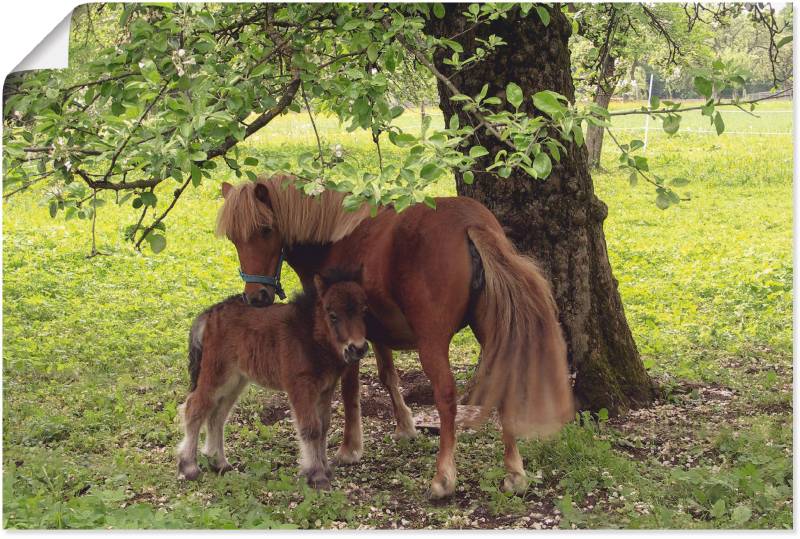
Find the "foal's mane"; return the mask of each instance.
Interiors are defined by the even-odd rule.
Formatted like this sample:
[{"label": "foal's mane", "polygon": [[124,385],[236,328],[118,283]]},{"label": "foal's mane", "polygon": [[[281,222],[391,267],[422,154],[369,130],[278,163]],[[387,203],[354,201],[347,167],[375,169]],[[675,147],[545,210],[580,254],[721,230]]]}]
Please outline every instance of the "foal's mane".
[{"label": "foal's mane", "polygon": [[301,243],[322,244],[337,241],[351,233],[367,216],[369,210],[366,204],[354,211],[346,211],[342,205],[345,194],[327,190],[317,197],[308,196],[290,184],[294,177],[285,175],[276,175],[269,178],[260,177],[257,182],[263,184],[268,188],[272,211],[255,196],[256,182],[245,182],[231,188],[219,213],[217,224],[217,234],[226,236],[235,241],[244,240],[262,227],[276,227],[280,230],[285,246]]}]

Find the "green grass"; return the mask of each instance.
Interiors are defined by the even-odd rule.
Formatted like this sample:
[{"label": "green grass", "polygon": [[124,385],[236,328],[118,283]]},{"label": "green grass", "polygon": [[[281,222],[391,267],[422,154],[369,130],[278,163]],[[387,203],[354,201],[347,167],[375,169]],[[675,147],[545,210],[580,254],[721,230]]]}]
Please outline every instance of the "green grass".
[{"label": "green grass", "polygon": [[[241,289],[233,245],[213,237],[219,180],[188,192],[168,220],[168,249],[159,255],[133,252],[121,231],[135,219],[131,211],[100,211],[97,226],[101,256],[85,259],[91,245],[87,221],[50,219],[39,192],[24,193],[4,203],[4,383],[3,408],[4,526],[11,528],[437,527],[558,526],[571,527],[788,528],[792,526],[792,219],[792,135],[709,135],[683,132],[669,138],[654,126],[647,149],[651,170],[664,177],[689,177],[692,200],[662,212],[655,207],[653,190],[641,183],[634,188],[614,167],[616,154],[607,142],[602,163],[607,171],[593,174],[596,190],[610,208],[605,227],[610,257],[634,335],[648,369],[661,382],[665,399],[653,408],[600,424],[570,425],[552,442],[525,441],[521,447],[533,484],[524,497],[505,497],[496,488],[502,476],[502,446],[495,430],[461,434],[458,447],[459,487],[453,501],[431,504],[424,493],[433,471],[437,438],[424,435],[405,443],[391,441],[392,421],[365,417],[365,458],[358,466],[337,469],[333,493],[312,493],[296,479],[296,446],[288,420],[265,426],[258,417],[269,396],[255,387],[245,394],[228,427],[227,444],[231,460],[245,465],[244,471],[189,484],[177,482],[174,449],[181,436],[174,416],[187,391],[186,337],[192,317],[209,304]],[[282,118],[248,144],[252,151],[288,154],[313,147],[314,140],[303,115]],[[367,164],[374,162],[369,138],[363,131],[344,135],[334,119],[319,120],[327,143],[340,143]],[[791,113],[776,113],[755,119],[739,113],[724,116],[730,131],[791,131]],[[460,380],[478,353],[473,338],[466,331],[456,337],[450,352]],[[398,363],[403,371],[420,369],[415,354],[401,354]],[[336,411],[330,452],[341,439],[341,409]],[[623,127],[642,126],[642,117],[624,117],[614,124]],[[434,190],[437,194],[454,194],[452,182],[444,179]],[[767,103],[761,110],[787,110],[791,102]],[[686,117],[683,126],[704,127],[702,118]],[[368,359],[362,370],[373,381],[374,360]],[[409,128],[419,124],[417,114],[403,117]],[[288,288],[297,289],[296,276],[286,271]],[[384,159],[401,159],[400,151],[387,150]],[[174,186],[165,186],[159,193],[166,199]]]}]

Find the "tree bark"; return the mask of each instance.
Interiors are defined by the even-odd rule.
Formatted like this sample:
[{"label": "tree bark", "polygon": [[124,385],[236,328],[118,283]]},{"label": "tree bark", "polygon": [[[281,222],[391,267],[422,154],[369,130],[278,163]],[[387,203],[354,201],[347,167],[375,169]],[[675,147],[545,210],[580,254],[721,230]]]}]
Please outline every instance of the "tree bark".
[{"label": "tree bark", "polygon": [[[612,275],[602,227],[608,208],[594,193],[592,180],[588,172],[586,149],[571,143],[547,180],[538,181],[517,170],[509,179],[499,179],[487,173],[476,173],[474,184],[468,185],[456,174],[458,194],[477,199],[493,212],[519,250],[536,258],[550,277],[560,312],[560,318],[568,345],[570,365],[575,374],[575,393],[582,410],[606,408],[612,413],[650,403],[655,395],[655,388],[642,363],[626,320],[616,281]],[[505,100],[506,83],[515,82],[524,89],[526,111],[533,112],[530,95],[545,89],[556,91],[574,100],[568,45],[570,25],[557,5],[542,5],[550,14],[550,25],[544,26],[534,9],[523,19],[517,9],[508,19],[495,21],[476,30],[468,30],[471,25],[462,15],[467,5],[446,4],[445,18],[430,20],[427,30],[433,35],[446,38],[465,32],[456,38],[464,48],[463,59],[482,45],[476,39],[496,34],[509,44],[499,48],[490,57],[461,73],[453,73],[443,52],[435,56],[434,63],[464,94],[477,95],[485,83],[489,83],[489,94]],[[440,104],[446,120],[457,113],[462,124],[475,121],[450,99],[449,91],[439,82]],[[482,169],[488,166],[503,145],[486,132],[477,135],[490,154],[479,163]]]},{"label": "tree bark", "polygon": [[[615,59],[611,54],[607,54],[605,58],[596,89],[593,101],[599,106],[607,109],[616,87],[617,77],[615,77]],[[585,138],[587,151],[588,164],[591,169],[599,168],[604,135],[604,128],[593,124],[589,124]]]}]

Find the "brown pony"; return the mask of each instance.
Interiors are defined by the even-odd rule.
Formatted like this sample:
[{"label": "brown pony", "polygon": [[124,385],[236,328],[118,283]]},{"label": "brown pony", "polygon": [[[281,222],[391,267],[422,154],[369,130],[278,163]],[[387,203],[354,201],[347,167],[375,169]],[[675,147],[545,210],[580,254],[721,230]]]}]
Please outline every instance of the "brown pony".
[{"label": "brown pony", "polygon": [[310,291],[294,299],[291,303],[258,309],[246,304],[239,294],[209,308],[194,320],[189,339],[189,370],[191,378],[191,390],[182,411],[186,436],[179,448],[178,476],[193,480],[201,474],[196,459],[198,435],[203,424],[207,423],[205,452],[214,471],[224,473],[232,468],[224,456],[224,424],[240,393],[252,382],[268,388],[285,391],[288,395],[301,445],[301,473],[314,488],[329,488],[332,475],[326,455],[332,393],[346,366],[359,361],[368,351],[364,318],[367,297],[358,282],[360,275],[331,270],[322,275],[315,275]]},{"label": "brown pony", "polygon": [[[568,378],[566,351],[550,286],[535,262],[517,252],[490,211],[472,199],[463,197],[437,198],[435,210],[419,203],[398,214],[391,206],[381,208],[373,219],[365,206],[351,213],[342,208],[343,195],[329,190],[314,199],[293,188],[291,177],[279,175],[235,186],[221,185],[225,201],[219,215],[217,233],[228,237],[236,247],[245,284],[244,296],[254,304],[271,303],[279,286],[272,277],[255,283],[254,276],[278,276],[284,258],[298,274],[305,289],[311,288],[313,275],[325,268],[363,266],[363,283],[368,302],[367,335],[375,353],[380,379],[391,395],[399,436],[415,435],[411,414],[399,391],[397,374],[392,361],[392,350],[417,349],[422,366],[431,383],[441,423],[439,454],[429,494],[436,498],[453,494],[456,485],[455,444],[456,385],[449,364],[449,343],[456,332],[469,324],[481,346],[482,359],[473,401],[483,405],[483,418],[495,406],[500,412],[507,474],[501,487],[518,493],[527,487],[527,479],[515,438],[553,433],[573,417],[573,401]],[[341,381],[346,420],[344,438],[336,457],[343,462],[357,461],[362,452],[358,368],[355,364],[346,370]]]}]

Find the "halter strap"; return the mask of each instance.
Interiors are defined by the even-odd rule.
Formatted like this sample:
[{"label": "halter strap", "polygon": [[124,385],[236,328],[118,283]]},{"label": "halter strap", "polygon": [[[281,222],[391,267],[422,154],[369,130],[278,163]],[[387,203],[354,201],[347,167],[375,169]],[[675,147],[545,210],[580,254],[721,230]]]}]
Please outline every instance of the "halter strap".
[{"label": "halter strap", "polygon": [[285,293],[281,285],[280,279],[281,275],[281,271],[284,259],[284,253],[281,249],[275,276],[254,275],[245,273],[239,267],[239,275],[245,283],[256,283],[265,285],[274,288],[277,296],[282,300],[286,299]]}]

